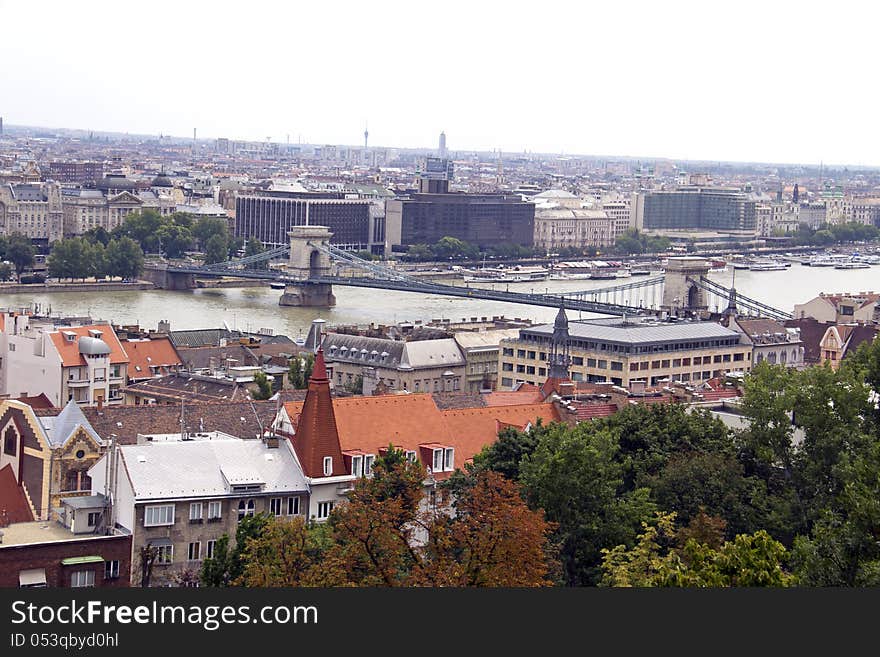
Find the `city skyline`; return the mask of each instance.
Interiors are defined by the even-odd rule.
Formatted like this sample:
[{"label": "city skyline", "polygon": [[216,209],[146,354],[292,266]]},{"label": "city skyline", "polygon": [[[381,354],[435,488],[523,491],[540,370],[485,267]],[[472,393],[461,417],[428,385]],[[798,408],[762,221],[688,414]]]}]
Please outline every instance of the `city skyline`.
[{"label": "city skyline", "polygon": [[[0,87],[7,91],[1,113],[8,125],[68,126],[104,131],[186,137],[197,127],[199,137],[297,143],[362,144],[364,127],[369,124],[370,144],[393,148],[436,148],[440,131],[446,131],[449,151],[524,152],[703,161],[877,166],[880,139],[866,132],[872,104],[857,62],[869,57],[870,8],[857,13],[866,20],[848,21],[844,10],[816,17],[786,2],[779,7],[744,3],[736,13],[709,12],[694,3],[661,8],[642,3],[587,8],[548,4],[527,19],[512,5],[468,6],[452,1],[432,13],[390,1],[383,11],[347,4],[330,19],[317,8],[256,3],[244,14],[220,2],[214,10],[156,2],[148,13],[98,2],[81,32],[69,28],[82,22],[83,14],[76,6],[50,2],[21,5],[0,0],[0,11],[11,23],[39,21],[46,14],[44,47],[33,49],[28,30],[13,30],[0,46],[0,56],[16,64],[0,71]],[[833,89],[860,89],[859,102],[842,102]]]}]

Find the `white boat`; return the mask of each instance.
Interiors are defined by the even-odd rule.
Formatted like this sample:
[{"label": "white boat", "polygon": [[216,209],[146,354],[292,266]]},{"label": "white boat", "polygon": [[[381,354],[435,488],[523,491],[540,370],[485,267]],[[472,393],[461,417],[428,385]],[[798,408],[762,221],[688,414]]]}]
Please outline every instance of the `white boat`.
[{"label": "white boat", "polygon": [[788,269],[789,264],[787,263],[771,261],[765,262],[754,262],[748,267],[752,271],[776,271]]},{"label": "white boat", "polygon": [[839,263],[834,265],[834,268],[843,270],[856,269],[869,268],[872,266],[869,264],[864,262],[852,261]]},{"label": "white boat", "polygon": [[271,282],[270,284],[270,288],[273,289],[284,289],[286,288],[286,284],[282,282]]},{"label": "white boat", "polygon": [[804,263],[812,267],[833,267],[837,264],[834,261],[826,257],[813,257],[808,261]]}]

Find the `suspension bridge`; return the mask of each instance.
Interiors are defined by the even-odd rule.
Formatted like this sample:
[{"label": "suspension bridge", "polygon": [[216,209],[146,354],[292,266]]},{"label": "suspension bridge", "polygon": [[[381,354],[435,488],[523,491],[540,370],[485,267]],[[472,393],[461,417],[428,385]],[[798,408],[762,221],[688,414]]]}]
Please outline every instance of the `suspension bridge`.
[{"label": "suspension bridge", "polygon": [[[376,262],[366,260],[330,244],[331,232],[324,226],[299,226],[290,231],[290,244],[236,260],[201,266],[165,264],[151,266],[144,274],[159,288],[186,289],[196,287],[195,278],[226,277],[266,280],[285,286],[279,305],[330,307],[336,304],[332,286],[346,286],[401,291],[559,308],[610,315],[642,315],[663,313],[687,316],[702,316],[722,311],[733,302],[739,314],[783,320],[792,318],[790,314],[724,287],[708,278],[709,263],[701,258],[688,257],[670,258],[664,275],[605,287],[571,291],[536,293],[533,287],[529,292],[433,282]],[[287,259],[281,266],[269,266],[269,262]]]}]

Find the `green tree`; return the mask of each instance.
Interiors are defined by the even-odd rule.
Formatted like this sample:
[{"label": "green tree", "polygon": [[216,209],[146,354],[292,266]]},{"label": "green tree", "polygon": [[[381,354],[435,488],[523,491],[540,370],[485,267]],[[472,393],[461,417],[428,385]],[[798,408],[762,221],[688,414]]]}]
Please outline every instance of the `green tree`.
[{"label": "green tree", "polygon": [[14,272],[14,268],[10,263],[6,262],[0,262],[0,281],[9,281],[13,276]]},{"label": "green tree", "polygon": [[129,214],[120,226],[111,231],[111,237],[117,237],[126,236],[136,240],[144,253],[160,253],[161,245],[157,233],[161,227],[170,223],[168,219],[162,217],[156,210],[147,209],[142,211]]},{"label": "green tree", "polygon": [[[200,573],[200,581],[203,585],[216,587],[231,586],[242,576],[245,564],[242,556],[247,547],[248,542],[259,538],[272,518],[271,514],[264,512],[251,516],[246,515],[240,520],[236,532],[235,546],[230,547],[230,537],[225,533],[215,544],[214,556],[203,561]],[[244,499],[239,504],[247,504]]]},{"label": "green tree", "polygon": [[486,469],[495,471],[512,480],[518,480],[520,473],[520,465],[524,457],[533,453],[538,444],[540,436],[546,431],[546,427],[540,421],[527,432],[508,427],[501,430],[496,441],[487,446],[474,457],[473,465],[476,470]]},{"label": "green tree", "polygon": [[205,264],[211,264],[223,262],[227,260],[228,253],[227,244],[227,240],[225,236],[219,233],[213,235],[207,240],[205,254],[206,252]]},{"label": "green tree", "polygon": [[406,253],[407,257],[412,260],[421,261],[430,260],[433,256],[430,246],[422,243],[410,245]]},{"label": "green tree", "polygon": [[209,243],[212,238],[219,235],[223,240],[224,250],[226,250],[230,239],[228,224],[225,219],[217,217],[201,217],[193,226],[192,233],[198,243],[200,249],[207,252],[209,248]]},{"label": "green tree", "polygon": [[110,276],[121,277],[125,279],[135,279],[143,272],[144,260],[144,254],[137,242],[127,236],[109,241],[105,254],[107,265],[107,272]]},{"label": "green tree", "polygon": [[83,233],[82,237],[91,243],[101,243],[105,248],[109,244],[111,237],[109,233],[101,226],[96,226]]},{"label": "green tree", "polygon": [[97,244],[93,245],[80,237],[59,240],[54,243],[52,250],[47,260],[48,275],[60,279],[83,279],[94,274],[97,269],[95,260],[98,255]]},{"label": "green tree", "polygon": [[359,374],[353,378],[352,382],[347,382],[343,385],[343,389],[352,394],[357,395],[363,395],[363,375]]},{"label": "green tree", "polygon": [[532,454],[524,457],[520,465],[523,488],[531,507],[544,509],[548,520],[557,525],[556,538],[560,545],[564,583],[568,585],[595,585],[601,577],[601,548],[619,544],[630,546],[634,543],[642,522],[648,520],[656,510],[648,489],[623,490],[624,469],[618,458],[619,447],[617,437],[607,428],[596,429],[588,424],[581,424],[571,428],[563,425],[550,425]]},{"label": "green tree", "polygon": [[257,390],[253,391],[252,394],[253,398],[257,400],[265,400],[270,398],[273,393],[270,381],[264,372],[259,371],[254,374],[254,382],[257,386]]},{"label": "green tree", "polygon": [[169,258],[179,258],[192,246],[193,238],[190,229],[184,226],[170,223],[162,226],[157,232],[156,235],[160,241],[161,248],[165,256]]},{"label": "green tree", "polygon": [[456,238],[449,236],[445,236],[439,240],[430,247],[431,252],[437,259],[455,259],[476,258],[479,252],[475,246]]},{"label": "green tree", "polygon": [[[264,252],[265,248],[260,240],[255,237],[251,237],[247,242],[245,248],[245,257],[249,257],[258,255]],[[247,268],[254,269],[268,269],[268,261],[259,262],[251,263]]]},{"label": "green tree", "polygon": [[312,353],[308,353],[305,360],[303,371],[303,375],[304,387],[308,387],[308,382],[311,377],[314,366],[315,360],[315,355]]},{"label": "green tree", "polygon": [[301,358],[297,355],[295,355],[289,360],[288,380],[294,389],[302,389],[306,387],[303,377],[303,366]]},{"label": "green tree", "polygon": [[12,263],[19,279],[24,270],[33,266],[36,250],[31,241],[27,236],[17,232],[10,235],[7,240],[5,258]]},{"label": "green tree", "polygon": [[621,544],[612,549],[603,549],[602,584],[607,586],[642,587],[666,586],[687,587],[786,587],[794,584],[795,578],[784,569],[788,557],[785,547],[762,530],[750,535],[740,534],[717,549],[691,539],[679,550],[670,547],[674,538],[674,514],[658,513],[653,524],[643,523],[643,530],[636,544],[631,549]]}]

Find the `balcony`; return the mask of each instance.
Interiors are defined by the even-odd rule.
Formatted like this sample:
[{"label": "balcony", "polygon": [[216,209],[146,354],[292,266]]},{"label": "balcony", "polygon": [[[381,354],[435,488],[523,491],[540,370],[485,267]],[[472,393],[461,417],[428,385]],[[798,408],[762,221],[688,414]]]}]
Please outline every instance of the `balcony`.
[{"label": "balcony", "polygon": [[90,382],[88,379],[68,379],[68,387],[87,387]]}]

